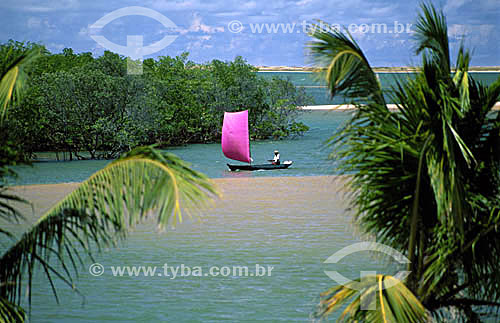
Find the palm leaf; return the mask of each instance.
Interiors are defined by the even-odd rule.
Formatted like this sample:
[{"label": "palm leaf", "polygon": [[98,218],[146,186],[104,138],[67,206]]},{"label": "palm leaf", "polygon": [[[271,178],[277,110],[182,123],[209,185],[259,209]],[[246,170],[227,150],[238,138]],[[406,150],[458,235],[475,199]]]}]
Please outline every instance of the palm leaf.
[{"label": "palm leaf", "polygon": [[4,186],[0,186],[0,218],[9,222],[15,222],[19,220],[24,219],[24,216],[15,209],[12,204],[15,203],[27,203],[27,201],[15,195],[8,193],[8,189]]},{"label": "palm leaf", "polygon": [[469,52],[467,51],[461,46],[458,54],[456,66],[456,71],[453,80],[455,87],[459,89],[460,95],[460,106],[462,109],[462,113],[467,112],[471,107],[469,95],[469,75],[468,70],[471,57]]},{"label": "palm leaf", "polygon": [[411,291],[400,281],[395,277],[384,275],[376,275],[374,276],[367,276],[362,279],[354,280],[343,286],[337,286],[321,294],[322,298],[315,313],[312,315],[317,319],[326,319],[329,314],[343,306],[347,305],[337,321],[354,322],[362,321],[373,322],[425,322],[427,318],[426,310]]},{"label": "palm leaf", "polygon": [[4,298],[0,298],[0,321],[3,322],[24,322],[26,318],[26,316],[25,312],[21,307],[14,304],[13,304]]},{"label": "palm leaf", "polygon": [[424,52],[424,54],[429,55],[432,61],[434,66],[440,68],[436,71],[440,71],[442,75],[449,75],[451,68],[448,37],[446,19],[443,13],[439,13],[432,4],[427,4],[423,3],[421,6],[421,13],[419,13],[415,27],[415,37],[418,44],[416,51],[417,54]]},{"label": "palm leaf", "polygon": [[[371,79],[362,77],[360,83],[350,77],[349,71],[356,65],[366,61],[349,36],[342,37],[335,33],[315,32],[313,52],[333,95],[339,92],[360,96],[353,101],[367,103],[358,107],[351,119],[329,139],[336,173],[345,175],[346,191],[356,219],[364,231],[374,235],[378,241],[405,252],[411,260],[411,274],[405,284],[434,316],[442,305],[459,307],[471,321],[476,316],[474,305],[495,304],[500,298],[500,276],[498,270],[500,243],[498,236],[500,200],[500,113],[490,111],[500,95],[500,79],[487,87],[473,80],[468,72],[470,53],[460,47],[456,65],[457,72],[451,76],[446,20],[431,4],[423,4],[415,35],[418,42],[417,52],[422,54],[422,68],[416,77],[399,81],[389,94],[398,107],[398,113],[389,113],[383,104],[372,98],[383,97],[374,90],[371,99],[366,92],[371,86],[365,84]],[[346,309],[345,314],[358,307],[362,304],[354,301]],[[339,287],[336,300],[341,299],[348,294]],[[343,54],[352,58],[342,61]],[[463,299],[463,293],[474,298]],[[327,311],[339,309],[332,305]],[[380,322],[380,317],[371,318]]]},{"label": "palm leaf", "polygon": [[[198,211],[207,205],[208,198],[217,194],[213,186],[207,177],[189,168],[187,164],[174,155],[156,150],[152,147],[142,147],[133,150],[94,174],[42,216],[29,231],[0,258],[0,295],[16,304],[20,304],[22,287],[26,284],[29,293],[36,264],[42,268],[52,287],[54,279],[59,278],[70,287],[75,288],[73,279],[78,263],[83,263],[82,253],[87,253],[91,258],[94,249],[100,250],[103,246],[115,245],[116,240],[125,236],[129,228],[149,217],[155,216],[160,229],[181,221],[181,202],[186,211]],[[57,270],[55,265],[50,262],[54,257],[63,270]],[[54,286],[53,291],[57,300],[57,294]]]},{"label": "palm leaf", "polygon": [[370,102],[374,102],[385,106],[385,101],[381,89],[380,84],[367,59],[359,46],[346,29],[346,36],[340,31],[335,29],[326,31],[319,26],[313,27],[311,36],[316,39],[309,43],[309,50],[313,59],[320,68],[320,77],[325,79],[331,96],[341,93],[344,97],[364,103]]},{"label": "palm leaf", "polygon": [[39,56],[39,51],[34,49],[27,51],[20,55],[15,56],[13,53],[13,48],[7,54],[6,60],[13,60],[7,67],[5,71],[0,71],[0,124],[2,124],[6,114],[8,105],[11,101],[13,97],[15,98],[19,96],[24,85],[26,76],[24,70],[31,62]]},{"label": "palm leaf", "polygon": [[[24,219],[24,217],[16,208],[12,206],[12,202],[23,203],[28,203],[24,200],[17,196],[8,193],[6,188],[0,185],[0,219],[4,220],[8,222],[17,222],[20,220]],[[12,238],[14,236],[9,232],[0,228],[0,233]]]}]

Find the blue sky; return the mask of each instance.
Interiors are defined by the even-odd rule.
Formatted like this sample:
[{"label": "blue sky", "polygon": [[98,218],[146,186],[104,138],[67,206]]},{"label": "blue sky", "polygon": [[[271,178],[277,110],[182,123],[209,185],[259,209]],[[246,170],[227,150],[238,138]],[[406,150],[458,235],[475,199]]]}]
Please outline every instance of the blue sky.
[{"label": "blue sky", "polygon": [[[177,36],[171,44],[145,58],[163,55],[174,56],[186,51],[190,53],[190,59],[196,62],[206,62],[213,59],[230,60],[240,54],[251,64],[264,65],[309,66],[310,62],[307,55],[306,43],[310,40],[302,27],[319,19],[331,24],[349,27],[373,66],[402,66],[415,65],[420,62],[413,56],[412,28],[415,21],[419,2],[411,0],[329,0],[266,0],[240,1],[204,0],[146,0],[142,1],[122,0],[95,1],[83,0],[3,0],[0,4],[0,15],[3,27],[0,31],[0,43],[10,39],[43,43],[53,52],[59,52],[66,47],[71,47],[77,52],[91,52],[99,56],[105,49],[90,36],[101,35],[110,41],[123,46],[127,45],[127,35],[142,35],[144,46],[157,42],[167,35]],[[459,43],[463,40],[468,47],[473,49],[473,65],[479,66],[500,65],[500,0],[444,0],[432,2],[439,8],[443,8],[447,16],[452,53],[456,52]],[[91,28],[96,21],[115,10],[130,6],[140,6],[154,10],[169,19],[176,27],[166,27],[157,20],[143,16],[125,16],[111,21],[101,29]],[[378,32],[375,24],[386,24],[386,32]],[[278,32],[266,31],[265,22],[272,29],[272,24],[278,28]],[[289,24],[285,33],[279,24]],[[263,26],[262,32],[255,31],[259,26]]]}]

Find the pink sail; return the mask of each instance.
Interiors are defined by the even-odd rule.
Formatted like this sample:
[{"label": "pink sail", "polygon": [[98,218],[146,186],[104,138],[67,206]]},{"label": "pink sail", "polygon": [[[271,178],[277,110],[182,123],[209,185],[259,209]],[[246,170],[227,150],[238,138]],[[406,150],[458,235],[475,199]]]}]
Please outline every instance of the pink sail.
[{"label": "pink sail", "polygon": [[248,122],[248,110],[231,113],[225,111],[222,132],[222,150],[225,156],[231,159],[249,163],[251,162],[250,156]]}]

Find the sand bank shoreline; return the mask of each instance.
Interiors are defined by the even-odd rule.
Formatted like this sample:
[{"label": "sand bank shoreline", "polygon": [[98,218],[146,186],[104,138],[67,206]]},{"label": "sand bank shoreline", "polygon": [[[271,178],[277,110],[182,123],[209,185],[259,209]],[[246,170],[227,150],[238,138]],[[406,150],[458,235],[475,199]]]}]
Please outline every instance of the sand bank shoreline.
[{"label": "sand bank shoreline", "polygon": [[[289,72],[304,73],[308,73],[316,71],[316,67],[300,67],[278,66],[256,66],[259,72]],[[415,73],[421,69],[417,67],[373,67],[373,71],[376,73]],[[469,68],[469,72],[480,73],[500,73],[500,66],[474,66]],[[454,72],[454,69],[451,70]]]},{"label": "sand bank shoreline", "polygon": [[[304,110],[355,110],[356,108],[354,105],[350,104],[344,104],[340,105],[314,105],[298,107],[301,109]],[[388,109],[391,110],[397,110],[397,105],[395,104],[387,104]],[[500,102],[497,102],[493,108],[493,110],[500,110]]]},{"label": "sand bank shoreline", "polygon": [[[252,177],[245,177],[223,178],[211,178],[210,180],[216,185],[230,185],[237,181],[250,184],[267,184],[284,179],[295,179],[298,181],[311,181],[323,179],[328,179],[335,180],[340,178],[343,176],[333,175],[317,175],[313,176],[284,176]],[[54,189],[57,190],[75,190],[82,182],[65,182],[63,183],[39,184],[17,185],[8,187],[8,189],[18,192]],[[244,174],[236,172],[235,174]]]},{"label": "sand bank shoreline", "polygon": [[[276,203],[284,203],[294,195],[310,198],[334,196],[340,187],[339,181],[343,177],[332,175],[323,175],[321,176],[305,176],[289,177],[285,176],[277,177],[251,177],[217,178],[211,179],[221,194],[221,198],[216,200],[217,205],[224,205],[234,203],[243,205],[253,199],[269,200],[271,204]],[[8,188],[9,193],[19,196],[32,204],[35,215],[39,216],[43,214],[56,203],[77,188],[80,183],[76,182],[71,182],[67,183],[47,184],[38,184],[18,186],[12,186]],[[16,207],[24,214],[34,214],[29,204],[16,204]]]}]

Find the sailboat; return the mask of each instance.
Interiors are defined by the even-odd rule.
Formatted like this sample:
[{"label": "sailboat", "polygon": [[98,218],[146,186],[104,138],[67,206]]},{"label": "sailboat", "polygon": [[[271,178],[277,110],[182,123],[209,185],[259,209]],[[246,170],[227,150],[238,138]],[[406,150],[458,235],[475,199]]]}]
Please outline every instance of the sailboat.
[{"label": "sailboat", "polygon": [[248,123],[248,110],[238,112],[225,112],[222,130],[222,149],[223,153],[227,158],[243,162],[248,164],[238,165],[227,164],[227,165],[231,171],[242,170],[246,170],[250,171],[257,170],[263,170],[286,169],[294,162],[290,161],[286,161],[278,165],[272,164],[252,164],[250,149]]}]

